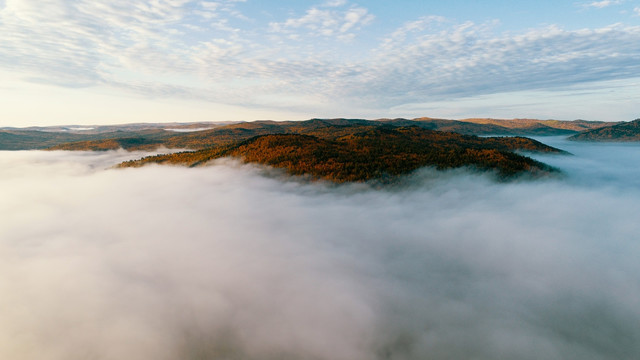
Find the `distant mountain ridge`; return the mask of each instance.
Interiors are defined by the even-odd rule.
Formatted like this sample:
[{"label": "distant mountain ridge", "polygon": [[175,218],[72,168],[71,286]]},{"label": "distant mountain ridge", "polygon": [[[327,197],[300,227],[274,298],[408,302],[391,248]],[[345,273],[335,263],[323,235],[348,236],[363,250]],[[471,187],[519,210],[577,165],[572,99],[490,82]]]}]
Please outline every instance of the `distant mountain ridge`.
[{"label": "distant mountain ridge", "polygon": [[462,120],[460,121],[480,124],[491,124],[512,129],[517,129],[536,132],[544,131],[546,129],[566,130],[570,132],[579,132],[592,129],[614,125],[622,122],[606,122],[598,121],[576,120],[569,121],[555,120],[547,120],[529,119],[525,118],[521,119],[503,119],[481,118],[471,118]]},{"label": "distant mountain ridge", "polygon": [[396,127],[415,126],[426,129],[460,133],[460,134],[485,136],[494,135],[525,136],[560,135],[569,135],[586,128],[593,129],[612,125],[612,123],[578,120],[572,121],[518,119],[507,120],[483,119],[450,120],[429,118],[403,119],[384,119],[372,120],[336,118],[338,119],[314,119],[303,121],[274,121],[266,120],[250,122],[223,123],[130,124],[107,126],[44,127],[21,129],[10,129],[0,130],[0,150],[21,150],[50,148],[60,150],[105,150],[121,148],[129,150],[148,150],[161,147],[191,149],[198,149],[241,141],[258,135],[275,134],[302,134],[328,138],[338,136],[348,128],[359,127],[363,130],[385,125]]},{"label": "distant mountain ridge", "polygon": [[594,129],[579,133],[569,137],[569,140],[580,141],[592,141],[605,142],[609,141],[630,142],[640,141],[640,118],[632,121],[619,123],[612,126]]}]

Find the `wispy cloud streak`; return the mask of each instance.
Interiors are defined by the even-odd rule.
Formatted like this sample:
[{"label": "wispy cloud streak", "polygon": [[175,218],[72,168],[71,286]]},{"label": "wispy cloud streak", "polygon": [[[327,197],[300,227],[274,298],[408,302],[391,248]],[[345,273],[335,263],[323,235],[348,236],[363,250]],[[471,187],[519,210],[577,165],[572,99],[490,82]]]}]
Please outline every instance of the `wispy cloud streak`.
[{"label": "wispy cloud streak", "polygon": [[613,5],[617,5],[622,3],[624,1],[618,0],[603,0],[599,1],[595,1],[588,3],[584,5],[585,7],[598,8],[605,8]]}]

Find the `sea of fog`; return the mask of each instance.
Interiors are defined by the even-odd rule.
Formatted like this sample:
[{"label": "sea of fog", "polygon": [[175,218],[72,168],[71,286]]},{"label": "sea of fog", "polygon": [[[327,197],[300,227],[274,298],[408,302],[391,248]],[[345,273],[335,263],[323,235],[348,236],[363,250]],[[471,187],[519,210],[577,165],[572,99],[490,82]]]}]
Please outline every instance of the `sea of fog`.
[{"label": "sea of fog", "polygon": [[540,140],[572,152],[573,156],[536,156],[564,171],[564,177],[498,184],[489,177],[462,170],[438,172],[425,168],[410,177],[405,185],[384,189],[358,185],[334,186],[293,180],[268,170],[227,160],[198,168],[155,166],[136,169],[110,169],[111,165],[143,155],[120,152],[0,152],[0,359],[22,360],[221,359],[229,360],[512,359],[636,359],[640,351],[640,145],[570,143],[558,137]]}]

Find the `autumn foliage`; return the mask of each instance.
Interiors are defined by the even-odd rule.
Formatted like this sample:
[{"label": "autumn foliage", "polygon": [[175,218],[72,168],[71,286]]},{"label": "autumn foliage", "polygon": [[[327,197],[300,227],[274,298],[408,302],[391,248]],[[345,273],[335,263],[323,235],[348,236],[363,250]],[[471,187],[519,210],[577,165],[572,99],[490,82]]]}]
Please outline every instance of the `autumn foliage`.
[{"label": "autumn foliage", "polygon": [[547,151],[559,151],[531,139],[515,137],[485,138],[428,130],[416,127],[395,128],[382,126],[362,131],[352,131],[334,139],[321,138],[316,136],[296,134],[274,134],[258,136],[233,144],[196,151],[154,156],[124,163],[122,167],[139,166],[150,163],[164,163],[197,166],[217,158],[234,157],[250,163],[257,163],[285,169],[293,175],[306,175],[316,178],[339,182],[378,180],[390,180],[424,166],[432,166],[438,169],[446,169],[466,166],[484,170],[495,169],[501,178],[508,178],[525,172],[542,174],[552,172],[552,168],[527,157],[516,154],[512,150]]}]

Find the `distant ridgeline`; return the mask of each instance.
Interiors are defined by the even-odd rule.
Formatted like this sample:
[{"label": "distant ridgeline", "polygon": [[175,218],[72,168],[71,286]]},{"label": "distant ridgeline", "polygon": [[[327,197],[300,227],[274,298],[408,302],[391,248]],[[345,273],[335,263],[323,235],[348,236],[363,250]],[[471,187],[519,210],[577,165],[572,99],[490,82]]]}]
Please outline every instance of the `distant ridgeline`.
[{"label": "distant ridgeline", "polygon": [[580,141],[599,141],[601,142],[610,141],[629,142],[640,141],[640,119],[628,122],[618,123],[614,125],[600,128],[593,129],[579,133],[569,137],[569,140]]},{"label": "distant ridgeline", "polygon": [[290,173],[339,182],[390,179],[425,166],[447,169],[466,166],[484,170],[495,170],[500,178],[509,178],[523,173],[543,175],[558,171],[513,151],[563,152],[530,139],[518,137],[500,138],[483,138],[472,135],[565,135],[612,125],[604,122],[518,119],[514,120],[470,119],[461,121],[425,118],[413,119],[362,120],[356,119],[314,119],[306,121],[262,121],[220,124],[212,123],[184,124],[139,124],[76,129],[72,128],[8,129],[0,130],[0,150],[37,149],[62,150],[108,150],[122,148],[128,150],[154,150],[160,148],[189,149],[193,151],[150,157],[125,163],[121,167],[138,166],[149,163],[179,164],[196,166],[215,158],[232,157],[284,169]]},{"label": "distant ridgeline", "polygon": [[485,136],[489,135],[530,136],[559,135],[571,135],[582,131],[613,125],[606,122],[577,120],[569,121],[518,119],[511,120],[479,119],[453,120],[426,118],[419,118],[414,120],[401,119],[360,120],[356,119],[314,119],[306,121],[263,121],[232,123],[145,124],[130,124],[110,126],[80,127],[40,127],[20,129],[0,128],[0,150],[56,149],[61,150],[105,150],[123,148],[129,150],[148,150],[160,147],[190,149],[198,149],[246,140],[254,136],[272,134],[300,134],[316,136],[329,139],[339,137],[345,132],[362,131],[380,126],[404,127],[415,126],[426,129],[460,133],[461,134]]}]

